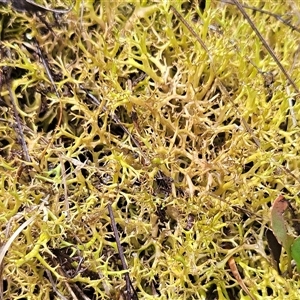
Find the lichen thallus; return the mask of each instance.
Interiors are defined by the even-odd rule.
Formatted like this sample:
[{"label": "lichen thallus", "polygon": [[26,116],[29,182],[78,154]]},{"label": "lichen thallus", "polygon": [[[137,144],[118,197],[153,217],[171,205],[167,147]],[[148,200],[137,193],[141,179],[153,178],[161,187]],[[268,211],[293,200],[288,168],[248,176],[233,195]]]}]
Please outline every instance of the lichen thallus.
[{"label": "lichen thallus", "polygon": [[[136,135],[133,135],[122,122],[116,113],[110,113],[111,120],[116,123],[131,140],[138,150],[140,155],[142,164],[147,167],[150,163],[150,157],[143,148],[143,144]],[[22,11],[35,13],[48,11],[53,12],[57,12],[64,13],[69,11],[67,10],[63,11],[50,9],[40,6],[29,0],[12,0],[0,1],[0,3],[11,4],[14,9]],[[222,92],[235,109],[238,116],[240,116],[241,123],[246,131],[251,137],[257,148],[261,148],[260,141],[249,124],[245,120],[237,107],[235,106],[231,97],[225,86],[219,78],[216,78],[217,85]],[[270,48],[245,12],[242,6],[235,0],[233,1],[247,20],[277,64],[298,94],[299,92],[297,87],[280,62]],[[243,283],[238,272],[237,268],[233,259],[233,255],[242,249],[256,249],[251,245],[245,246],[230,250],[222,263],[228,263],[236,279],[247,294],[254,299],[247,288]],[[208,49],[205,44],[189,24],[185,20],[175,7],[171,6],[169,7],[174,14],[187,28],[206,52],[209,60],[211,68],[215,68],[213,59]],[[155,178],[159,191],[166,195],[171,193],[171,187],[174,183],[171,177],[166,176],[159,168]],[[128,268],[124,258],[124,254],[121,246],[117,228],[112,209],[112,205],[108,204],[108,210],[115,238],[124,271]],[[137,299],[137,295],[135,290],[129,277],[129,272],[125,273],[127,295],[127,299]],[[58,264],[73,264],[75,259],[71,260],[69,254],[58,250],[54,249],[53,253],[61,256],[65,261],[61,260]],[[86,88],[82,84],[78,88],[86,93],[88,99],[95,105],[98,106],[102,105],[98,99]],[[256,218],[257,222],[261,222],[261,217],[245,208],[239,206],[231,205],[237,212],[242,212],[247,215]],[[39,47],[36,43],[36,51],[43,62],[51,82],[54,86],[57,98],[60,97],[56,90],[54,82],[52,79],[50,70],[44,60]],[[189,214],[188,219],[187,230],[191,229],[195,221],[195,216]],[[298,181],[299,181],[291,172],[287,167],[281,165],[281,169],[287,176],[291,176]],[[81,272],[82,260],[80,257],[76,270],[70,275],[73,276]],[[210,192],[206,192],[211,196],[230,205],[230,203]],[[145,72],[130,84],[135,85],[137,81],[145,77]],[[101,109],[105,112],[110,111],[105,104]],[[133,114],[132,117],[133,121],[137,122],[137,116]],[[50,281],[52,277],[48,274]],[[292,106],[289,111],[292,113]],[[138,129],[138,125],[134,128]]]},{"label": "lichen thallus", "polygon": [[[289,74],[272,49],[263,37],[260,32],[246,12],[244,8],[253,8],[248,6],[240,4],[237,0],[233,0],[231,1],[223,1],[226,3],[235,5],[249,24],[262,44],[265,48],[296,93],[296,97],[298,97],[300,93],[298,88],[294,81]],[[253,142],[260,151],[264,152],[259,139],[255,134],[253,130],[243,117],[239,110],[235,105],[233,100],[227,90],[225,86],[219,78],[216,79],[219,89],[232,105],[240,119],[241,123],[246,131],[251,137]],[[249,290],[242,279],[237,268],[233,254],[239,251],[241,247],[237,247],[237,249],[230,251],[227,255],[225,260],[226,260],[235,278],[240,286],[251,299],[256,299]],[[205,44],[193,29],[176,9],[175,7],[171,6],[170,8],[176,16],[196,39],[199,44],[200,44],[207,54],[210,63],[210,67],[216,70],[215,68],[213,59],[208,49]],[[275,260],[275,267],[280,273],[279,264],[279,258],[277,253],[278,249],[278,243],[274,237],[272,230],[266,227],[266,237],[272,256],[277,255],[277,260]],[[270,164],[275,164],[277,165],[279,170],[288,177],[290,177],[300,184],[300,180],[283,164],[278,165],[274,157],[270,155]],[[288,119],[288,114],[290,114],[294,128],[297,124],[293,107],[295,100],[289,100],[289,109],[286,114],[286,119]],[[257,70],[265,79],[265,87],[269,89],[268,79],[270,79],[270,75],[261,71],[248,59],[246,60],[253,65]],[[236,207],[237,209],[242,211],[248,215],[255,216],[256,221],[260,222],[260,218],[255,213]],[[283,19],[276,14],[268,13],[279,20]],[[299,227],[299,219],[293,227]],[[289,26],[290,22],[283,22]],[[261,255],[265,256],[264,252],[260,252]],[[291,277],[291,267],[289,273]],[[289,93],[289,88],[287,88],[287,92]],[[274,80],[272,75],[271,81]],[[266,13],[264,10],[260,12]],[[256,10],[260,9],[254,8]],[[270,92],[268,96],[270,97]]]}]

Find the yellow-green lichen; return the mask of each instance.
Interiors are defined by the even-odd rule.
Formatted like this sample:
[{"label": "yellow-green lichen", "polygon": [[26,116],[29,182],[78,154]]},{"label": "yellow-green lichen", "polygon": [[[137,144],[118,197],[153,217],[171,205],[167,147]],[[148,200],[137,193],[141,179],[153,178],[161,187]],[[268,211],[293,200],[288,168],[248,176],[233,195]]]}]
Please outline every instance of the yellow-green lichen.
[{"label": "yellow-green lichen", "polygon": [[[15,11],[14,5],[1,5],[0,10],[1,49],[0,74],[1,109],[0,128],[0,241],[3,249],[10,237],[15,237],[4,257],[1,279],[3,299],[90,299],[125,299],[127,272],[140,299],[250,299],[240,287],[228,266],[228,260],[233,256],[246,285],[255,299],[298,299],[298,275],[295,267],[292,279],[285,274],[280,277],[272,265],[264,232],[270,224],[269,205],[282,191],[297,209],[298,204],[299,176],[298,150],[299,138],[299,107],[297,95],[240,12],[234,5],[219,1],[107,1],[86,0],[66,1],[36,1],[48,7],[72,8],[69,13],[58,15],[44,12],[38,15]],[[246,9],[249,15],[298,86],[298,32],[277,19],[263,12]],[[297,13],[300,8],[296,2],[242,1],[247,4],[290,19],[290,24],[298,24]],[[111,203],[128,269],[123,271],[107,205]],[[12,101],[16,106],[30,160],[25,159]],[[175,15],[171,5],[180,12],[205,45],[205,50],[193,34]],[[280,263],[283,271],[288,261],[285,252]],[[27,219],[26,228],[18,230]],[[290,105],[292,97],[296,98],[294,106]],[[43,58],[49,67],[47,72]]]}]

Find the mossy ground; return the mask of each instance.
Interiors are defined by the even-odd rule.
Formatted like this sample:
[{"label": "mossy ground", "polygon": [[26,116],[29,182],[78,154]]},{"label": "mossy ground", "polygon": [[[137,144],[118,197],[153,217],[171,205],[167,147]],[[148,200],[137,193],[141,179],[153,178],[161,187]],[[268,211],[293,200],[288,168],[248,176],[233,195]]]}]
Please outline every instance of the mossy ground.
[{"label": "mossy ground", "polygon": [[[2,103],[0,125],[1,148],[0,165],[0,217],[2,246],[32,215],[34,219],[14,240],[4,257],[2,277],[3,299],[108,299],[124,299],[125,279],[107,207],[111,203],[128,267],[128,272],[139,299],[249,299],[233,277],[226,261],[233,255],[246,285],[256,299],[299,299],[299,277],[295,269],[292,277],[278,275],[272,264],[264,233],[269,224],[269,206],[279,193],[284,193],[296,209],[299,205],[299,104],[295,92],[236,7],[216,1],[207,1],[205,9],[185,1],[114,1],[76,0],[73,9],[65,15],[44,14],[40,17],[14,11],[10,6],[1,6],[1,95]],[[299,33],[267,14],[247,9],[250,16],[299,87]],[[281,15],[293,24],[299,24],[299,2],[292,1],[243,1],[247,4]],[[180,20],[170,10],[171,4],[180,12],[206,45],[210,57]],[[30,160],[26,161],[11,101],[15,102]],[[39,56],[35,38],[49,66],[56,91]],[[51,1],[51,7],[68,7],[69,3]],[[289,100],[294,96],[293,119],[289,110]],[[286,258],[283,254],[280,267],[285,271]],[[100,102],[99,106],[92,102],[89,92]],[[243,122],[243,118],[254,132],[249,132]],[[10,80],[5,79],[10,70]]]}]

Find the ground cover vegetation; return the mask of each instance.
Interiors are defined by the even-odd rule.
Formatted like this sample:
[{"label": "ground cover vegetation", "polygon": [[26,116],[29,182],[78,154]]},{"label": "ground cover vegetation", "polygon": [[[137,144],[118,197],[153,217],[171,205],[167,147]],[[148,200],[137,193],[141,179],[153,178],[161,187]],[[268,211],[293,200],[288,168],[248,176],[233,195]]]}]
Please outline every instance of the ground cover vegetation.
[{"label": "ground cover vegetation", "polygon": [[299,299],[299,178],[299,40],[300,4],[296,1],[232,1],[99,1],[95,0],[51,1],[1,0],[0,5],[1,60],[0,71],[0,299],[269,299]]}]

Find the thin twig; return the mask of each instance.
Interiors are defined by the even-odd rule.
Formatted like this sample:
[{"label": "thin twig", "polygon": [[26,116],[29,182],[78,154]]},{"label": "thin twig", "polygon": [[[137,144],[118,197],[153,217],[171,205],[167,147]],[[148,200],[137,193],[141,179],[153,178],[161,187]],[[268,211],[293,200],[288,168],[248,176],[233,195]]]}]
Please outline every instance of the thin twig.
[{"label": "thin twig", "polygon": [[46,71],[48,77],[51,83],[57,97],[58,98],[60,98],[60,96],[57,89],[52,75],[48,64],[44,56],[38,43],[36,39],[34,40],[36,47],[37,53],[40,58],[43,65]]},{"label": "thin twig", "polygon": [[[293,30],[300,32],[300,29],[297,27],[293,25],[288,21],[282,18],[282,16],[271,12],[266,10],[264,10],[254,6],[249,6],[244,4],[240,4],[244,7],[242,8],[250,9],[254,11],[255,11],[272,16],[273,17],[287,26],[288,26]],[[235,3],[231,1],[223,0],[220,1],[223,3],[229,4],[231,5],[235,5]]]},{"label": "thin twig", "polygon": [[[191,33],[197,40],[206,52],[209,58],[211,67],[214,71],[215,75],[217,73],[216,72],[212,57],[211,56],[208,49],[197,33],[195,31],[187,22],[175,8],[176,7],[170,6],[170,8],[179,19],[187,28]],[[232,100],[230,95],[225,87],[222,83],[217,77],[216,79],[221,90],[228,98],[229,100],[232,104],[234,108],[237,112],[246,130],[251,136],[258,147],[260,147],[260,143],[258,138],[254,135],[254,133],[252,129],[247,123],[245,119],[241,116],[241,114],[238,109],[234,104],[233,100]]]},{"label": "thin twig", "polygon": [[176,16],[186,27],[192,34],[196,39],[205,51],[206,53],[209,57],[212,63],[212,57],[211,57],[208,49],[205,44],[201,39],[197,33],[195,31],[182,16],[176,9],[176,8],[171,5],[170,8],[174,13]]},{"label": "thin twig", "polygon": [[[23,157],[25,161],[30,162],[32,162],[31,161],[25,139],[22,126],[21,125],[21,121],[18,113],[14,95],[11,88],[11,82],[10,84],[12,68],[9,68],[5,77],[4,78],[7,88],[9,92],[10,99],[13,109],[14,115],[16,122],[18,130],[18,133],[19,141],[21,145],[23,152]],[[10,59],[12,59],[11,54],[12,53],[8,52],[8,55]]]},{"label": "thin twig", "polygon": [[28,225],[34,221],[37,216],[37,214],[35,214],[26,221],[23,223],[18,228],[12,235],[5,244],[1,246],[0,251],[0,266],[3,262],[3,258],[4,259],[6,253],[10,247],[13,242],[16,238]]},{"label": "thin twig", "polygon": [[[29,134],[33,136],[37,135],[36,134],[36,132],[35,132],[30,128],[21,121],[23,120],[20,120],[20,122],[22,126],[24,132]],[[0,122],[8,123],[6,124],[10,127],[14,127],[16,125],[12,122],[7,120],[8,119],[0,118]],[[49,142],[45,137],[41,136],[39,138],[45,145],[49,143]]]},{"label": "thin twig", "polygon": [[[259,149],[263,150],[261,147],[260,141],[255,135],[253,130],[242,116],[237,107],[236,107],[232,98],[224,85],[218,77],[216,77],[216,80],[220,89],[222,92],[228,99],[237,113],[244,127],[250,136],[251,136],[257,147]],[[175,14],[189,30],[193,36],[195,36],[197,40],[201,45],[205,51],[206,51],[210,61],[210,65],[216,75],[216,72],[213,60],[208,51],[208,49],[204,43],[201,39],[196,33],[193,29],[173,6],[170,6],[170,8]],[[292,177],[298,182],[300,183],[300,179],[297,178],[289,169],[284,166],[278,166],[278,168],[288,175]],[[275,163],[276,163],[275,159],[271,156],[271,161]],[[293,87],[298,91],[297,87],[293,83]],[[256,26],[252,23],[254,27]],[[232,0],[235,1],[236,3],[236,0]],[[285,73],[287,74],[286,70]],[[264,41],[266,44],[265,40]],[[291,81],[294,83],[292,80]]]},{"label": "thin twig", "polygon": [[61,294],[57,288],[52,276],[51,272],[47,269],[45,269],[45,271],[52,286],[53,290],[58,296],[61,300],[69,300]]},{"label": "thin twig", "polygon": [[[58,123],[55,130],[55,133],[57,132],[61,124],[62,120],[63,111],[63,107],[60,95],[57,89],[52,75],[48,64],[43,54],[39,45],[38,41],[35,38],[34,42],[36,46],[36,50],[46,71],[46,72],[54,90],[57,97],[60,101],[59,102],[59,118]],[[49,146],[53,143],[55,136],[55,134],[54,134],[51,140],[47,146],[44,150],[41,155],[41,159],[44,156]]]},{"label": "thin twig", "polygon": [[18,113],[14,95],[11,88],[10,84],[7,79],[6,81],[7,89],[8,89],[12,106],[13,108],[14,115],[16,122],[18,130],[19,141],[21,145],[23,152],[23,157],[25,161],[30,162],[31,162],[31,158],[30,158],[28,150],[23,131],[20,118]]},{"label": "thin twig", "polygon": [[265,48],[272,57],[278,66],[289,82],[293,87],[298,94],[300,94],[300,92],[294,81],[285,69],[277,57],[275,53],[271,47],[270,47],[257,28],[249,16],[246,12],[241,4],[236,0],[232,0],[238,8],[251,27],[252,29],[256,34]]},{"label": "thin twig", "polygon": [[[289,82],[293,87],[297,94],[297,96],[299,96],[300,92],[295,82],[291,77],[282,64],[271,47],[268,44],[261,34],[258,29],[253,22],[242,6],[238,1],[239,0],[232,0],[238,8],[244,17],[248,22],[252,29],[256,34],[267,51],[271,56],[278,66]],[[292,119],[294,126],[298,123],[295,117],[293,106],[289,97],[289,109]],[[288,173],[291,174],[291,172]],[[288,116],[288,111],[287,114]]]},{"label": "thin twig", "polygon": [[[125,260],[123,249],[121,244],[119,236],[118,231],[114,217],[112,207],[110,203],[108,203],[108,208],[110,219],[111,219],[111,223],[113,230],[117,246],[119,254],[122,264],[123,270],[128,270],[127,264]],[[127,294],[126,296],[127,300],[130,300],[131,298],[131,286],[132,288],[134,293],[135,299],[138,299],[137,296],[135,289],[134,289],[129,276],[128,272],[125,273],[126,288]]]}]

